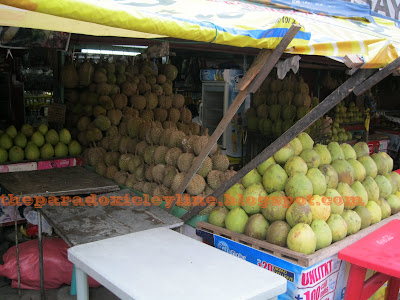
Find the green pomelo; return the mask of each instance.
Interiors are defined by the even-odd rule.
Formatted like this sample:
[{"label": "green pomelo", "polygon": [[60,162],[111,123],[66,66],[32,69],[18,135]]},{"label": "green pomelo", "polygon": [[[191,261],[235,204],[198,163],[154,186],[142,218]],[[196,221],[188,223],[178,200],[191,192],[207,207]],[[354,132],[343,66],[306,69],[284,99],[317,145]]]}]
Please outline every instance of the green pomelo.
[{"label": "green pomelo", "polygon": [[8,153],[5,149],[1,148],[0,149],[0,164],[1,164],[7,161],[8,159]]},{"label": "green pomelo", "polygon": [[291,144],[289,143],[279,150],[274,154],[274,158],[276,162],[277,163],[283,165],[292,157],[294,156],[294,150]]},{"label": "green pomelo", "polygon": [[256,182],[251,185],[245,189],[243,196],[244,204],[242,208],[244,209],[247,214],[256,214],[260,212],[261,208],[259,204],[260,199],[265,199],[267,195],[267,194],[264,189],[262,184],[260,182]]},{"label": "green pomelo", "polygon": [[7,150],[9,150],[13,145],[13,141],[11,137],[8,134],[4,133],[0,136],[0,148]]},{"label": "green pomelo", "polygon": [[9,160],[12,162],[19,162],[23,160],[24,158],[24,151],[21,147],[17,146],[14,146],[9,149],[8,157],[9,155]]},{"label": "green pomelo", "polygon": [[265,240],[267,231],[269,224],[267,220],[265,219],[263,215],[258,213],[253,215],[249,217],[248,221],[245,227],[244,234],[250,237],[255,238],[261,240]]},{"label": "green pomelo", "polygon": [[353,148],[355,151],[358,159],[365,156],[369,156],[369,148],[367,144],[368,143],[362,142],[357,142],[353,147]]},{"label": "green pomelo", "polygon": [[343,182],[348,184],[349,185],[353,185],[355,176],[353,167],[345,160],[343,160],[339,159],[332,162],[332,166],[336,171],[338,175],[339,182]]},{"label": "green pomelo", "polygon": [[321,160],[318,154],[311,148],[312,149],[309,148],[305,149],[304,149],[300,155],[300,156],[306,163],[308,168],[318,168],[321,163]]},{"label": "green pomelo", "polygon": [[306,149],[312,149],[314,145],[314,141],[312,139],[307,133],[303,132],[302,131],[297,137],[300,141],[302,145],[302,150],[304,151]]},{"label": "green pomelo", "polygon": [[[380,206],[374,201],[368,201],[368,203],[366,207],[369,211],[371,214],[371,225],[377,223],[381,221],[382,217],[382,212]],[[389,204],[390,206],[390,203]]]},{"label": "green pomelo", "polygon": [[297,173],[307,174],[308,168],[306,162],[299,156],[293,156],[287,161],[284,167],[285,170],[288,176],[291,176]]},{"label": "green pomelo", "polygon": [[253,169],[242,178],[242,183],[245,188],[246,188],[253,184],[253,183],[260,182],[261,184],[262,180],[262,177],[258,172],[256,169]]},{"label": "green pomelo", "polygon": [[344,155],[344,159],[348,160],[349,159],[357,159],[357,156],[355,151],[352,147],[352,146],[346,143],[342,143],[340,146],[342,150]]},{"label": "green pomelo", "polygon": [[285,185],[287,181],[288,177],[284,169],[278,164],[273,164],[266,170],[263,176],[263,185],[267,193],[271,193],[275,191],[282,191],[285,189]]},{"label": "green pomelo", "polygon": [[31,137],[33,135],[34,131],[33,127],[31,126],[33,125],[27,124],[23,124],[20,131],[27,137]]},{"label": "green pomelo", "polygon": [[360,228],[361,230],[371,225],[372,216],[370,212],[366,207],[367,206],[358,206],[353,210],[360,216],[361,220],[361,226]]},{"label": "green pomelo", "polygon": [[291,229],[291,227],[284,221],[275,221],[268,227],[266,235],[266,241],[273,244],[283,247],[287,247],[287,237]]},{"label": "green pomelo", "polygon": [[332,161],[339,160],[343,160],[344,158],[344,154],[342,149],[338,143],[336,142],[330,142],[327,147],[331,155],[332,159]]},{"label": "green pomelo", "polygon": [[354,173],[354,179],[359,181],[362,182],[363,182],[366,176],[366,170],[364,166],[358,161],[355,159],[347,159],[348,163],[353,167]]},{"label": "green pomelo", "polygon": [[312,222],[310,226],[312,230],[313,230],[315,234],[317,239],[316,246],[316,250],[318,250],[324,248],[328,246],[332,243],[332,233],[330,228],[328,224],[323,220],[317,219]]},{"label": "green pomelo", "polygon": [[341,196],[343,200],[345,209],[352,209],[358,205],[358,200],[357,195],[350,186],[346,183],[340,182],[336,190]]},{"label": "green pomelo", "polygon": [[347,235],[355,234],[356,233],[360,230],[361,226],[361,217],[353,210],[344,210],[341,216],[345,221],[347,225]]},{"label": "green pomelo", "polygon": [[243,196],[245,189],[245,188],[242,184],[238,183],[236,183],[229,189],[225,192],[224,197],[224,205],[230,210],[240,206],[242,204]]},{"label": "green pomelo", "polygon": [[286,213],[286,220],[288,224],[292,227],[299,223],[311,224],[312,220],[312,213],[311,208],[309,204],[306,199],[302,199],[305,201],[296,200],[288,209]]},{"label": "green pomelo", "polygon": [[17,133],[18,133],[17,130],[14,125],[9,126],[6,130],[5,133],[11,137],[12,139],[16,137]]},{"label": "green pomelo", "polygon": [[395,179],[396,178],[393,178],[391,174],[388,174],[384,175],[389,181],[392,187],[392,194],[394,194],[397,190],[398,186],[397,188],[397,183]]},{"label": "green pomelo", "polygon": [[60,142],[54,147],[55,157],[61,158],[59,157],[66,157],[68,154],[68,148],[64,143]]},{"label": "green pomelo", "polygon": [[69,156],[77,156],[81,154],[82,150],[82,148],[80,144],[75,140],[73,140],[69,143],[68,148]]},{"label": "green pomelo", "polygon": [[331,208],[330,203],[328,203],[324,197],[319,195],[315,195],[309,200],[310,208],[311,206],[312,217],[313,221],[318,219],[326,221],[329,217],[331,213]]},{"label": "green pomelo", "polygon": [[387,199],[392,193],[392,186],[390,182],[385,176],[381,175],[377,175],[374,179],[379,188],[379,197],[381,197]]},{"label": "green pomelo", "polygon": [[71,141],[71,135],[69,131],[65,128],[64,128],[60,130],[59,134],[59,138],[60,142],[65,143],[63,144],[68,145]]},{"label": "green pomelo", "polygon": [[390,216],[391,214],[391,208],[387,201],[383,198],[379,198],[378,202],[377,203],[381,209],[381,211],[382,217],[381,215],[382,220]]},{"label": "green pomelo", "polygon": [[263,175],[270,165],[275,164],[276,164],[276,163],[273,157],[271,157],[269,158],[257,167],[257,171],[262,175]]},{"label": "green pomelo", "polygon": [[397,213],[400,212],[400,198],[396,195],[390,195],[386,200],[388,203],[391,209],[391,213],[392,215]]},{"label": "green pomelo", "polygon": [[343,212],[344,208],[344,202],[340,194],[334,189],[327,189],[326,193],[324,194],[325,200],[326,203],[330,203],[331,209],[331,215],[332,213],[336,214],[340,214]]},{"label": "green pomelo", "polygon": [[19,146],[17,147],[23,148],[25,147],[27,143],[27,139],[25,135],[20,132],[19,134],[18,132],[14,139],[14,145]]},{"label": "green pomelo", "polygon": [[380,153],[375,153],[371,155],[371,157],[374,161],[376,164],[378,172],[378,175],[384,175],[388,174],[388,163],[386,158],[383,153],[384,152],[378,152]]},{"label": "green pomelo", "polygon": [[46,143],[50,143],[53,147],[54,146],[59,142],[59,137],[57,133],[54,129],[50,129],[46,134],[45,137]]},{"label": "green pomelo", "polygon": [[377,202],[379,198],[379,187],[375,181],[372,177],[369,176],[365,178],[365,179],[362,183],[368,195],[368,201],[373,201]]},{"label": "green pomelo", "polygon": [[310,169],[309,169],[306,176],[309,178],[313,185],[313,194],[316,195],[323,195],[327,189],[327,185],[325,177],[322,173],[318,168],[312,168]]},{"label": "green pomelo", "polygon": [[357,181],[355,181],[351,187],[353,190],[357,195],[357,197],[359,197],[357,206],[361,205],[362,206],[366,206],[368,202],[368,194],[365,188],[361,182]]},{"label": "green pomelo", "polygon": [[287,197],[291,197],[293,202],[294,201],[298,198],[301,197],[308,199],[313,195],[313,186],[311,181],[306,175],[299,173],[295,173],[297,174],[292,175],[287,181],[285,188],[285,193]]},{"label": "green pomelo", "polygon": [[48,131],[48,126],[46,124],[42,124],[38,127],[38,131],[44,136]]},{"label": "green pomelo", "polygon": [[41,158],[46,159],[52,158],[54,155],[54,150],[53,146],[49,143],[46,143],[40,148]]},{"label": "green pomelo", "polygon": [[219,207],[214,207],[211,211],[208,217],[208,222],[213,225],[220,227],[225,228],[225,219],[229,211],[225,206],[217,206]]},{"label": "green pomelo", "polygon": [[336,170],[330,165],[323,164],[325,165],[319,165],[319,169],[321,172],[325,177],[327,188],[335,189],[337,187],[339,179]]},{"label": "green pomelo", "polygon": [[375,178],[377,175],[378,171],[377,166],[374,160],[369,156],[363,156],[359,158],[358,159],[358,160],[364,167],[366,171],[366,176],[371,176],[369,177]]},{"label": "green pomelo", "polygon": [[400,187],[400,174],[398,174],[398,173],[394,171],[389,174],[392,176],[392,177],[396,182],[397,187]]},{"label": "green pomelo", "polygon": [[311,254],[315,252],[317,242],[317,238],[314,232],[308,224],[299,223],[291,229],[288,235],[287,240],[287,244],[288,248],[294,251],[299,252],[305,254]]},{"label": "green pomelo", "polygon": [[338,214],[331,214],[331,215],[327,221],[327,223],[331,230],[332,234],[332,242],[336,242],[341,240],[346,237],[347,233],[347,224],[343,218]]},{"label": "green pomelo", "polygon": [[314,147],[314,151],[319,155],[321,162],[321,164],[325,164],[330,165],[332,161],[332,158],[330,153],[326,145],[318,144],[315,146]]},{"label": "green pomelo", "polygon": [[292,146],[294,151],[294,155],[299,156],[301,154],[302,150],[303,150],[301,141],[297,138],[294,138],[290,143]]},{"label": "green pomelo", "polygon": [[392,172],[393,168],[393,162],[394,164],[392,157],[391,157],[385,152],[379,152],[382,153],[381,155],[386,158],[388,167],[388,173]]},{"label": "green pomelo", "polygon": [[272,222],[280,220],[285,220],[286,216],[286,212],[289,206],[288,201],[283,191],[277,191],[275,192],[270,194],[267,198],[268,201],[266,201],[265,205],[261,205],[261,212],[263,215],[267,220]]},{"label": "green pomelo", "polygon": [[229,230],[239,233],[244,233],[245,227],[247,222],[249,218],[245,211],[241,208],[240,207],[236,207],[228,212],[225,219],[225,227]]},{"label": "green pomelo", "polygon": [[36,144],[37,147],[41,147],[45,143],[45,139],[41,132],[39,131],[37,131],[32,135],[31,140],[32,142]]},{"label": "green pomelo", "polygon": [[40,151],[38,147],[33,143],[29,143],[24,150],[25,154],[25,158],[28,160],[36,160],[40,158]]}]

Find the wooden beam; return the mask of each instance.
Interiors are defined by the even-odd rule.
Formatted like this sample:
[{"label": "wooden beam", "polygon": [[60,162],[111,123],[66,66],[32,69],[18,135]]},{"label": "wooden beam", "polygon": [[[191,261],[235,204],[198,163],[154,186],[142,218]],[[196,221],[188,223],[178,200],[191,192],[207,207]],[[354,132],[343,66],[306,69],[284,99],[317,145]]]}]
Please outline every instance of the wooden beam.
[{"label": "wooden beam", "polygon": [[236,89],[240,91],[244,91],[248,86],[250,83],[256,76],[258,74],[268,58],[270,57],[271,51],[267,50],[262,50],[262,51],[255,59],[249,70],[247,71],[239,82],[236,87]]},{"label": "wooden beam", "polygon": [[[287,144],[300,133],[321,117],[351,93],[353,89],[374,73],[375,70],[369,69],[362,69],[357,72],[327,97],[317,106],[313,109],[305,116],[278,138],[227,181],[224,183],[209,196],[213,197],[216,199],[222,195],[231,187],[240,180],[249,172],[254,169],[263,162],[274,155],[276,152]],[[202,206],[196,206],[180,218],[185,222],[195,215],[205,207]]]},{"label": "wooden beam", "polygon": [[351,55],[353,54],[349,55],[344,56],[344,57],[343,61],[346,66],[351,69],[356,68],[357,68],[361,67],[364,63],[364,61],[356,55]]},{"label": "wooden beam", "polygon": [[357,96],[361,95],[379,82],[391,74],[400,67],[400,57],[399,57],[388,65],[375,74],[369,78],[364,82],[355,88],[353,92]]},{"label": "wooden beam", "polygon": [[[225,130],[231,120],[250,92],[249,88],[247,88],[242,91],[240,91],[228,109],[207,143],[193,163],[182,182],[178,188],[176,195],[182,195],[188,185],[218,140]],[[257,82],[261,80],[260,85],[270,73],[266,70],[272,70],[277,61],[297,33],[300,29],[300,25],[293,24],[283,38],[276,49],[274,49],[271,55],[266,55],[264,49],[259,55],[260,57],[255,60],[257,66],[260,64],[264,66],[260,68],[252,66],[249,70],[253,73],[262,72],[263,79],[256,74],[253,76],[242,77],[241,81],[246,82],[241,84],[245,86],[247,81],[257,80]],[[169,208],[165,208],[168,213],[174,206],[178,197],[176,197]]]}]

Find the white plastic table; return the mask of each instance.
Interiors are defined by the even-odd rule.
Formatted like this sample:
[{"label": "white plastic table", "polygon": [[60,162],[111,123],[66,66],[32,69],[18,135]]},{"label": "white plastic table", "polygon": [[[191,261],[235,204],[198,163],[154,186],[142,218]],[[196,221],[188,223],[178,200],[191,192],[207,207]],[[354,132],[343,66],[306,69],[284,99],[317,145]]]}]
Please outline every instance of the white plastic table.
[{"label": "white plastic table", "polygon": [[167,300],[226,299],[276,299],[277,296],[286,292],[287,280],[276,274],[167,228],[155,228],[147,230],[76,246],[68,249],[68,259],[75,264],[77,280],[77,300],[84,300],[89,299],[88,283],[88,274],[121,299]]}]

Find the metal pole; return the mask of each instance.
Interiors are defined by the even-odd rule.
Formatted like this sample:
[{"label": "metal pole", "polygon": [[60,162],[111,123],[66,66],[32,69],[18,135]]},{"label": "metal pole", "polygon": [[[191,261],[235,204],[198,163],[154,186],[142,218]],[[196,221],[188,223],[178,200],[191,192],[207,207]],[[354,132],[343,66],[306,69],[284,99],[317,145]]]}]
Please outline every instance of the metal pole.
[{"label": "metal pole", "polygon": [[17,267],[18,288],[18,295],[21,296],[20,283],[21,282],[20,277],[20,272],[19,259],[19,255],[18,236],[18,232],[17,213],[17,209],[18,211],[17,203],[14,207],[15,226],[15,237],[16,249]]},{"label": "metal pole", "polygon": [[43,300],[45,299],[44,288],[44,276],[43,261],[43,257],[42,238],[42,225],[41,214],[39,210],[38,211],[38,232],[39,252],[39,258],[40,278],[40,289],[41,299]]}]

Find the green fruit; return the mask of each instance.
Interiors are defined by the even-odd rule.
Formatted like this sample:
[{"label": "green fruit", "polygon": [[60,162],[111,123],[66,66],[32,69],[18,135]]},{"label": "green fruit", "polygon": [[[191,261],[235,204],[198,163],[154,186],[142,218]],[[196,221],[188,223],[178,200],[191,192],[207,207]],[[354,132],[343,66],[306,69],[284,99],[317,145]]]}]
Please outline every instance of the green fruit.
[{"label": "green fruit", "polygon": [[341,215],[341,216],[345,221],[347,225],[347,235],[355,234],[356,233],[360,230],[361,226],[361,220],[360,216],[354,211],[345,209]]},{"label": "green fruit", "polygon": [[392,193],[392,186],[390,182],[385,176],[381,175],[377,175],[374,179],[377,184],[379,188],[379,197],[387,199]]},{"label": "green fruit", "polygon": [[82,150],[81,145],[75,140],[73,140],[69,143],[68,148],[69,156],[77,156],[81,154]]},{"label": "green fruit", "polygon": [[261,183],[262,181],[262,177],[258,172],[256,169],[253,169],[242,178],[242,183],[245,188],[247,188],[254,183],[258,182]]},{"label": "green fruit", "polygon": [[369,156],[363,156],[359,158],[358,159],[358,160],[364,167],[366,171],[366,176],[370,176],[370,177],[374,178],[377,176],[378,172],[377,166],[374,160]]},{"label": "green fruit", "polygon": [[1,164],[7,161],[8,159],[8,152],[4,149],[0,148],[0,164]]},{"label": "green fruit", "polygon": [[240,206],[241,204],[245,188],[242,184],[238,183],[236,183],[229,189],[225,192],[224,197],[224,205],[230,210]]},{"label": "green fruit", "polygon": [[304,132],[301,132],[297,137],[300,141],[302,145],[302,150],[304,151],[306,149],[312,149],[314,145],[314,142],[308,134]]},{"label": "green fruit", "polygon": [[320,144],[318,144],[314,146],[314,151],[319,155],[321,162],[321,164],[325,164],[330,165],[332,161],[332,158],[327,146]]},{"label": "green fruit", "polygon": [[213,208],[208,217],[208,221],[210,224],[224,228],[225,226],[225,218],[229,211],[225,206],[220,206]]},{"label": "green fruit", "polygon": [[70,132],[67,129],[63,128],[65,129],[61,129],[59,133],[59,138],[60,142],[65,143],[63,144],[68,145],[71,141],[71,136]]},{"label": "green fruit", "polygon": [[46,143],[48,143],[54,146],[59,142],[59,137],[57,133],[54,129],[50,129],[46,134],[45,137]]},{"label": "green fruit", "polygon": [[299,156],[293,156],[287,161],[284,167],[285,170],[288,176],[291,176],[297,173],[307,174],[308,168],[306,162]]},{"label": "green fruit", "polygon": [[382,216],[382,220],[390,216],[391,214],[391,208],[387,201],[385,199],[381,198],[380,198],[377,203],[381,209]]},{"label": "green fruit", "polygon": [[370,212],[366,207],[367,206],[358,206],[353,210],[360,216],[361,220],[361,226],[360,228],[361,230],[371,225],[372,216]]},{"label": "green fruit", "polygon": [[380,222],[382,218],[382,212],[380,206],[374,201],[368,201],[368,203],[366,206],[366,207],[369,211],[371,214],[371,224],[374,224]]},{"label": "green fruit", "polygon": [[263,185],[267,193],[271,193],[275,191],[282,191],[285,189],[285,185],[288,178],[288,177],[285,171],[281,166],[277,164],[273,164],[266,170],[263,176]]},{"label": "green fruit", "polygon": [[249,218],[245,211],[241,208],[239,207],[233,208],[235,209],[230,210],[225,219],[225,225],[227,229],[238,233],[244,233],[245,227],[247,222]]},{"label": "green fruit", "polygon": [[331,230],[332,234],[332,242],[336,242],[341,240],[346,237],[347,233],[347,224],[343,218],[338,214],[331,214],[331,215],[327,221],[327,223]]},{"label": "green fruit", "polygon": [[17,146],[14,146],[9,149],[8,157],[9,155],[9,160],[12,162],[19,162],[23,160],[24,158],[24,151],[21,147]]},{"label": "green fruit", "polygon": [[21,132],[27,137],[31,137],[33,135],[34,131],[33,127],[29,124],[23,124],[23,126],[21,128]]},{"label": "green fruit", "polygon": [[48,126],[45,124],[41,124],[38,128],[38,130],[43,136],[47,134],[46,133],[48,132]]},{"label": "green fruit", "polygon": [[13,145],[13,141],[11,137],[8,134],[4,133],[0,136],[0,148],[2,148],[6,150],[9,150]]},{"label": "green fruit", "polygon": [[274,164],[276,163],[274,158],[272,157],[269,158],[257,167],[257,171],[258,171],[260,175],[263,175],[270,165]]},{"label": "green fruit", "polygon": [[261,206],[261,212],[263,215],[267,220],[272,222],[280,220],[285,220],[286,216],[286,212],[288,208],[287,198],[285,197],[285,193],[281,191],[276,191],[276,192],[269,194],[264,204],[262,205]]},{"label": "green fruit", "polygon": [[327,203],[330,203],[331,210],[331,214],[340,214],[343,212],[344,208],[344,202],[340,194],[334,189],[327,189],[327,190],[324,195],[326,204]]},{"label": "green fruit", "polygon": [[311,148],[306,148],[305,150],[304,148],[300,156],[306,163],[308,168],[318,168],[321,163],[321,160],[318,154]]},{"label": "green fruit", "polygon": [[285,193],[287,197],[291,197],[293,202],[294,201],[300,197],[307,199],[313,195],[313,186],[311,181],[305,174],[297,173],[296,173],[289,178],[285,186]]},{"label": "green fruit", "polygon": [[288,248],[294,251],[299,252],[305,254],[310,254],[314,253],[316,248],[317,242],[317,238],[314,232],[308,224],[299,223],[292,228],[289,233],[287,238],[287,242]]},{"label": "green fruit", "polygon": [[362,183],[368,195],[368,201],[373,201],[377,202],[379,198],[379,188],[377,184],[373,178],[369,176],[365,178],[365,179]]},{"label": "green fruit", "polygon": [[274,154],[274,158],[277,163],[283,165],[292,157],[294,156],[294,150],[291,144],[289,143],[279,150]]},{"label": "green fruit", "polygon": [[21,133],[19,133],[15,136],[14,141],[14,145],[19,146],[17,147],[23,148],[25,147],[27,143],[27,139],[25,135]]},{"label": "green fruit", "polygon": [[297,200],[290,206],[286,213],[286,220],[288,224],[292,227],[299,223],[311,224],[312,220],[312,213],[311,208],[308,202],[304,199],[306,201],[301,201]]},{"label": "green fruit", "polygon": [[54,150],[55,152],[55,156],[59,158],[62,157],[66,157],[68,154],[68,148],[64,143],[60,142],[55,146]]},{"label": "green fruit", "polygon": [[294,138],[290,143],[292,146],[294,151],[294,155],[299,156],[301,154],[302,150],[303,150],[302,145],[299,139],[298,138]]},{"label": "green fruit", "polygon": [[313,168],[309,169],[306,175],[309,178],[313,185],[313,194],[316,195],[322,195],[326,192],[327,186],[326,180],[324,175],[322,173],[318,168]]},{"label": "green fruit", "polygon": [[286,222],[282,221],[275,221],[268,227],[266,235],[266,242],[274,244],[283,247],[287,247],[287,237],[291,229],[291,228]]},{"label": "green fruit", "polygon": [[321,172],[325,177],[327,188],[335,189],[337,187],[339,179],[336,170],[330,165],[324,164],[319,166],[319,169]]},{"label": "green fruit", "polygon": [[327,147],[330,153],[332,158],[332,162],[336,160],[343,160],[345,156],[344,155],[343,151],[339,144],[336,142],[330,142]]},{"label": "green fruit", "polygon": [[45,139],[41,132],[37,131],[32,135],[31,140],[37,147],[41,147],[45,143]]},{"label": "green fruit", "polygon": [[14,139],[17,134],[17,131],[14,125],[12,125],[8,127],[5,132],[7,134],[13,139]]},{"label": "green fruit", "polygon": [[244,204],[243,208],[247,214],[255,214],[259,213],[261,209],[259,203],[259,199],[265,199],[267,195],[267,194],[264,189],[262,184],[259,182],[255,182],[247,188],[244,192],[243,196]]},{"label": "green fruit", "polygon": [[354,182],[354,178],[355,176],[353,167],[345,160],[343,159],[338,159],[333,161],[331,165],[336,171],[338,175],[339,182],[343,182],[349,184],[347,185],[352,185]]},{"label": "green fruit", "polygon": [[255,238],[261,240],[265,240],[267,231],[269,224],[262,214],[255,214],[251,216],[250,216],[245,227],[244,234],[250,237]]},{"label": "green fruit", "polygon": [[30,143],[26,146],[25,151],[25,158],[28,160],[36,160],[40,158],[40,151],[38,147],[34,143]]},{"label": "green fruit", "polygon": [[317,239],[316,246],[316,250],[318,250],[324,248],[328,246],[332,243],[332,234],[331,230],[329,226],[324,220],[317,219],[312,222],[310,226],[312,230],[313,230],[315,234]]},{"label": "green fruit", "polygon": [[396,195],[390,195],[387,199],[387,203],[388,203],[391,209],[391,213],[392,215],[397,213],[400,212],[400,198]]},{"label": "green fruit", "polygon": [[53,157],[54,155],[54,150],[53,146],[49,143],[45,143],[40,149],[41,158],[45,159],[49,159]]}]

